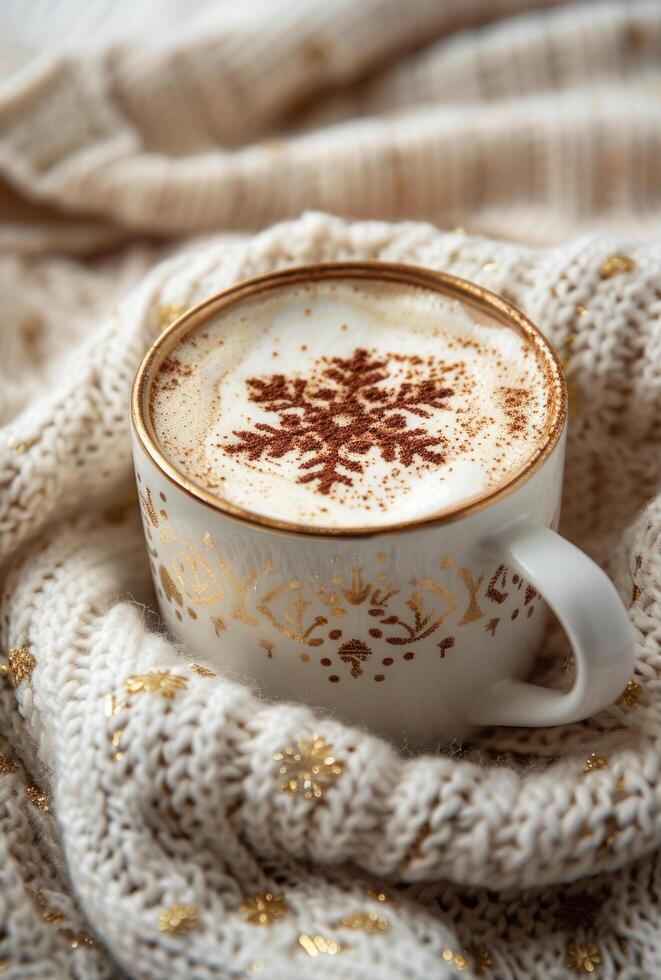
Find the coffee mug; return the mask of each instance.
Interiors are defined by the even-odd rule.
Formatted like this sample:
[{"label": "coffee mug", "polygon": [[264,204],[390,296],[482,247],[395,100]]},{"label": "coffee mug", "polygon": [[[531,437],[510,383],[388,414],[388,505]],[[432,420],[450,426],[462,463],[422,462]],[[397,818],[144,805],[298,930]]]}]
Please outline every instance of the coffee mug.
[{"label": "coffee mug", "polygon": [[[162,616],[184,648],[228,677],[253,684],[266,698],[304,702],[414,749],[433,749],[484,725],[545,726],[579,721],[611,704],[624,688],[633,670],[633,638],[628,616],[610,580],[592,560],[556,533],[560,509],[566,429],[566,388],[557,355],[537,328],[516,307],[481,287],[444,273],[380,262],[344,262],[288,269],[242,282],[195,306],[168,327],[147,353],[133,384],[131,408],[133,455],[148,551]],[[556,399],[552,426],[539,443],[531,460],[504,485],[425,518],[378,528],[309,528],[251,513],[216,497],[181,473],[159,448],[150,416],[150,389],[157,369],[182,337],[253,295],[328,278],[400,283],[439,293],[477,309],[521,334],[543,359]],[[568,693],[527,682],[543,637],[548,603],[571,642],[577,670]]]}]

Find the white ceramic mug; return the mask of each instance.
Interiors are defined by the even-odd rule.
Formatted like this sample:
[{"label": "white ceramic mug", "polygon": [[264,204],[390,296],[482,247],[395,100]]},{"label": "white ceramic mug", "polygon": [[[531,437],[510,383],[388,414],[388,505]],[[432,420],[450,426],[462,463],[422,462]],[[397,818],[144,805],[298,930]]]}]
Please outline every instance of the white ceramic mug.
[{"label": "white ceramic mug", "polygon": [[[303,701],[415,748],[432,748],[482,725],[544,726],[581,720],[615,701],[633,671],[632,630],[615,588],[596,564],[555,532],[559,516],[566,431],[566,389],[557,357],[544,337],[520,311],[483,288],[451,276],[407,266],[366,262],[333,264],[285,270],[238,284],[189,310],[162,334],[144,358],[134,383],[131,408],[134,460],[149,554],[163,618],[187,650],[233,678],[251,681],[268,698]],[[544,357],[559,392],[554,425],[529,465],[501,488],[429,518],[383,529],[313,531],[237,510],[190,482],[161,454],[146,411],[154,370],[185,333],[253,293],[307,280],[336,277],[384,279],[438,291],[480,307],[488,315],[523,333]],[[567,694],[525,682],[543,637],[546,603],[554,610],[571,643],[576,664],[575,684]]]}]

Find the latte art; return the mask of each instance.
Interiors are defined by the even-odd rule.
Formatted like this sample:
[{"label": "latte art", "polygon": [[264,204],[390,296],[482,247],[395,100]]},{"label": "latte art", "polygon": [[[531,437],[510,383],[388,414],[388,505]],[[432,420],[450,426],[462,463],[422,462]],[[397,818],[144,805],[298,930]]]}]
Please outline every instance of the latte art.
[{"label": "latte art", "polygon": [[525,467],[548,435],[555,403],[548,369],[530,340],[466,303],[420,287],[370,280],[343,280],[339,278],[273,289],[239,301],[187,335],[161,364],[151,387],[150,416],[156,439],[172,464],[192,481],[224,502],[264,517],[311,527],[377,527],[431,516],[496,489]]},{"label": "latte art", "polygon": [[397,358],[405,364],[405,377],[411,379],[420,374],[422,380],[405,380],[391,387],[386,384],[395,373],[391,368],[396,356],[382,357],[362,349],[356,349],[349,358],[321,358],[306,378],[288,378],[278,373],[267,379],[251,378],[247,380],[250,402],[279,416],[279,426],[256,423],[254,429],[235,432],[240,441],[219,447],[250,460],[279,459],[291,453],[298,459],[300,473],[296,482],[313,484],[320,493],[330,496],[336,486],[354,487],[354,474],[365,474],[371,449],[376,449],[384,461],[408,467],[427,462],[441,464],[446,459],[442,451],[446,441],[441,431],[410,424],[409,417],[429,419],[433,409],[446,409],[455,389],[444,386],[444,377],[434,378],[432,358],[426,370],[419,370],[422,359],[415,356]]}]

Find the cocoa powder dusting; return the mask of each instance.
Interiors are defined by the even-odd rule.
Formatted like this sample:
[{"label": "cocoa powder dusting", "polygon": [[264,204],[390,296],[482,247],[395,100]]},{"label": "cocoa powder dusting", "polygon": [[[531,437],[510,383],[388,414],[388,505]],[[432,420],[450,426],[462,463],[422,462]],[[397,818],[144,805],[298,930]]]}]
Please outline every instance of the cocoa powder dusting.
[{"label": "cocoa powder dusting", "polygon": [[175,374],[184,377],[190,376],[192,372],[191,366],[183,364],[179,359],[171,355],[164,360],[159,368],[159,372],[164,375]]},{"label": "cocoa powder dusting", "polygon": [[500,387],[498,393],[502,407],[508,419],[508,432],[513,435],[521,434],[525,431],[528,421],[528,412],[531,396],[526,388]]},{"label": "cocoa powder dusting", "polygon": [[382,384],[389,378],[388,365],[394,356],[386,355],[380,359],[365,349],[356,349],[350,358],[320,358],[320,369],[307,379],[275,374],[265,378],[248,378],[249,397],[252,402],[279,416],[279,426],[258,422],[252,430],[235,431],[238,442],[218,446],[233,455],[242,455],[251,461],[267,458],[278,459],[297,451],[300,458],[298,483],[315,483],[319,492],[329,494],[335,485],[353,486],[354,476],[364,472],[366,455],[375,447],[384,461],[411,467],[419,460],[440,465],[445,461],[446,440],[443,435],[409,423],[409,417],[430,418],[432,409],[449,409],[448,400],[455,390],[444,382],[446,370],[439,364],[434,376],[420,381],[409,379],[391,387]]}]

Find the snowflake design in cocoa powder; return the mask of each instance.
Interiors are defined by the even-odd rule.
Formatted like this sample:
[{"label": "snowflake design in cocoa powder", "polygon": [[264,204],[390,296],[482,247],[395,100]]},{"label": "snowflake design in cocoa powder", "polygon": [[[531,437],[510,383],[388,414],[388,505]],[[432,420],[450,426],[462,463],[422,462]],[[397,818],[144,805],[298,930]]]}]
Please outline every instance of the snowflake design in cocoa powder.
[{"label": "snowflake design in cocoa powder", "polygon": [[[424,419],[432,417],[431,409],[449,410],[447,400],[455,393],[444,378],[430,377],[420,380],[405,380],[393,387],[380,385],[389,378],[388,362],[363,349],[356,349],[350,358],[321,359],[326,364],[317,379],[289,378],[282,374],[248,379],[250,401],[281,417],[279,426],[257,421],[253,429],[233,432],[239,441],[222,447],[227,453],[247,456],[251,462],[264,458],[279,459],[294,451],[310,458],[301,459],[298,482],[304,484],[316,482],[319,493],[328,495],[336,484],[353,486],[351,475],[364,473],[364,457],[375,446],[385,462],[398,462],[405,467],[415,466],[416,458],[439,465],[445,461],[446,439],[438,432],[432,433],[419,426],[410,427],[406,413]],[[412,367],[422,363],[421,357],[399,357]]]}]

